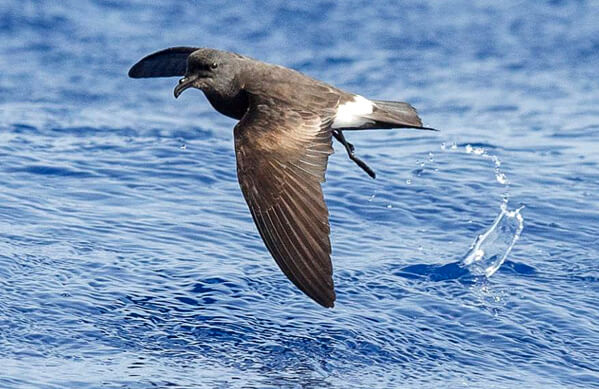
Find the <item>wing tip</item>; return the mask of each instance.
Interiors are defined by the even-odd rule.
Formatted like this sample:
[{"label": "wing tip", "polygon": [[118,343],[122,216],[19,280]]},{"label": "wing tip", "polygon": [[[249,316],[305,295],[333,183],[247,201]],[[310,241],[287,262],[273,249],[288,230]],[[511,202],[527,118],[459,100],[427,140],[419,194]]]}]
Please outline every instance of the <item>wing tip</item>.
[{"label": "wing tip", "polygon": [[128,77],[136,79],[137,78],[143,78],[143,73],[141,63],[141,61],[139,61],[130,68],[128,72]]},{"label": "wing tip", "polygon": [[165,77],[169,77],[183,75],[185,69],[183,66],[182,71],[172,73],[174,69],[169,69],[165,71],[160,71],[152,68],[155,66],[152,62],[158,59],[165,58],[169,59],[178,54],[182,54],[185,58],[185,64],[187,56],[200,48],[195,47],[181,46],[171,47],[157,51],[147,55],[141,59],[130,68],[127,75],[131,78],[144,78]]},{"label": "wing tip", "polygon": [[336,299],[336,294],[333,286],[331,289],[326,291],[329,293],[323,294],[318,294],[308,293],[307,291],[301,290],[308,296],[317,303],[325,308],[334,308],[335,303]]}]

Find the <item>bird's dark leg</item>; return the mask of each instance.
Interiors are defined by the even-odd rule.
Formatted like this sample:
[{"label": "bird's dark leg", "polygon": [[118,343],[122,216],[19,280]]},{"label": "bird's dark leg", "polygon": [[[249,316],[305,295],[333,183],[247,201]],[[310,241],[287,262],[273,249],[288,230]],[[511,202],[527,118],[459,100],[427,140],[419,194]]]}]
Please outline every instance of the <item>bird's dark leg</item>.
[{"label": "bird's dark leg", "polygon": [[348,154],[349,158],[357,164],[361,168],[371,177],[374,179],[376,176],[375,172],[364,162],[360,159],[354,155],[355,148],[351,143],[346,140],[341,130],[337,129],[333,129],[332,133],[336,140],[340,142],[345,148]]}]

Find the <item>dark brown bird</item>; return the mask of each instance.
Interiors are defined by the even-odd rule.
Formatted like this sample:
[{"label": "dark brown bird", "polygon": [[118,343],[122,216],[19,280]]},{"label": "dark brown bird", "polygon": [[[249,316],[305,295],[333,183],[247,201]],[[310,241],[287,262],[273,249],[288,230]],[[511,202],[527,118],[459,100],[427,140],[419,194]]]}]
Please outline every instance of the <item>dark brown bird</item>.
[{"label": "dark brown bird", "polygon": [[344,137],[342,130],[402,128],[431,129],[424,127],[414,108],[405,102],[372,100],[344,91],[291,69],[258,61],[235,53],[206,48],[175,47],[159,51],[143,58],[130,69],[129,76],[135,78],[182,76],[174,90],[175,98],[190,87],[202,90],[213,107],[219,112],[239,121],[234,129],[237,175],[241,189],[262,239],[281,270],[301,290],[324,307],[333,307],[336,298],[332,274],[330,231],[327,209],[320,184],[324,182],[328,158],[333,153],[332,136],[344,145],[350,158],[374,178],[375,174],[366,164],[354,155],[354,148]]}]

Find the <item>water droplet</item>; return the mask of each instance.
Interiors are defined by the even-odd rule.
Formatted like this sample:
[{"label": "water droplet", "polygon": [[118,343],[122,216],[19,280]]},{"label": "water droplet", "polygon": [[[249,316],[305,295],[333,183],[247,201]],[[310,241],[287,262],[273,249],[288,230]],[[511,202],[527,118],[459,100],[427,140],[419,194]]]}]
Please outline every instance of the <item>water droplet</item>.
[{"label": "water droplet", "polygon": [[505,174],[500,172],[499,172],[497,173],[496,174],[496,180],[501,184],[506,184],[507,182],[507,178]]}]

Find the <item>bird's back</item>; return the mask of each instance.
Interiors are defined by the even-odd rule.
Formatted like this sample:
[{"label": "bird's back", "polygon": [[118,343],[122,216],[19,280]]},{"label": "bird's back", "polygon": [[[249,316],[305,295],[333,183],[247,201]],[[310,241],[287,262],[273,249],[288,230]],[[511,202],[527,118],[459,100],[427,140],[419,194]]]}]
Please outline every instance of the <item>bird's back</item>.
[{"label": "bird's back", "polygon": [[300,110],[317,113],[334,109],[341,102],[349,100],[354,96],[323,82],[312,78],[295,70],[280,66],[266,63],[247,58],[248,63],[241,71],[248,72],[242,76],[247,81],[243,87],[245,91],[258,100],[272,100],[278,103],[288,105]]}]

